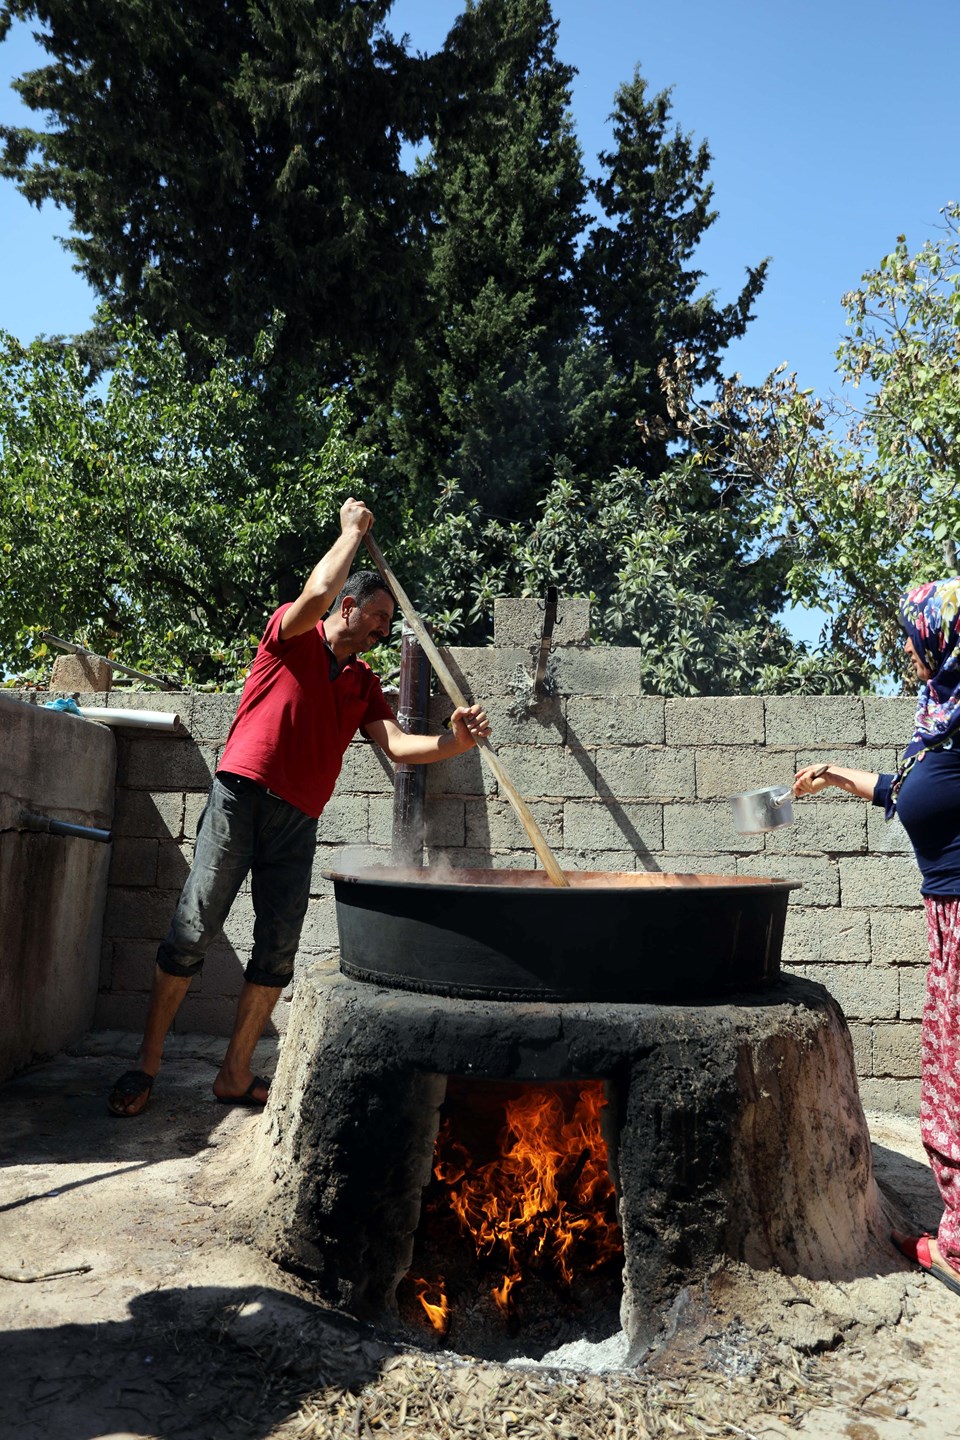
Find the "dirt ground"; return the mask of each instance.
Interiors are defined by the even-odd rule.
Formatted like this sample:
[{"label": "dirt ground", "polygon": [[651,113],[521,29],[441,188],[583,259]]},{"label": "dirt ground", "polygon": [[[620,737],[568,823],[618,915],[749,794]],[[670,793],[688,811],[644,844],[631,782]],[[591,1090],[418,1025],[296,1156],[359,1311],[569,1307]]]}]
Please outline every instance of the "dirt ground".
[{"label": "dirt ground", "polygon": [[[670,1436],[809,1436],[824,1440],[899,1440],[906,1436],[960,1437],[960,1298],[905,1265],[841,1286],[734,1272],[720,1285],[691,1287],[676,1308],[670,1340],[632,1371],[600,1373],[490,1364],[411,1348],[324,1307],[246,1242],[240,1221],[245,1154],[260,1114],[216,1105],[210,1090],[221,1043],[176,1037],[148,1112],[133,1121],[108,1116],[103,1098],[135,1049],[131,1037],[99,1033],[73,1054],[34,1068],[3,1086],[0,1191],[0,1436],[5,1440],[289,1440],[316,1437],[494,1437],[636,1440]],[[935,1226],[939,1204],[911,1122],[871,1117],[877,1178],[919,1227]],[[273,1070],[269,1043],[259,1056],[262,1070]]]}]

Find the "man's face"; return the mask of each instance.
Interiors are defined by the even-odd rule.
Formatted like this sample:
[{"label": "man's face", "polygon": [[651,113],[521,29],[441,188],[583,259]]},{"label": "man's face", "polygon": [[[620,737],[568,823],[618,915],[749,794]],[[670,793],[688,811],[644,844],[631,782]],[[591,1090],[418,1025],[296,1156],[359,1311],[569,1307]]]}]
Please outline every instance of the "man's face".
[{"label": "man's face", "polygon": [[392,598],[387,591],[378,591],[360,607],[350,596],[343,601],[341,613],[353,647],[357,653],[368,650],[387,639],[391,630],[395,606]]}]

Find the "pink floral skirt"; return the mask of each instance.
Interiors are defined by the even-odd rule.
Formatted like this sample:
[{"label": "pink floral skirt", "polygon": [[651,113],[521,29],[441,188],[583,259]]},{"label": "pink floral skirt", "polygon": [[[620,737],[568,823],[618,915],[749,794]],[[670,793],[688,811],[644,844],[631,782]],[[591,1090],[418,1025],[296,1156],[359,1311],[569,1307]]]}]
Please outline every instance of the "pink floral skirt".
[{"label": "pink floral skirt", "polygon": [[921,1035],[921,1097],[920,1118],[921,1136],[945,1206],[937,1238],[941,1254],[954,1268],[960,1268],[960,898],[925,897],[930,964],[928,972]]}]

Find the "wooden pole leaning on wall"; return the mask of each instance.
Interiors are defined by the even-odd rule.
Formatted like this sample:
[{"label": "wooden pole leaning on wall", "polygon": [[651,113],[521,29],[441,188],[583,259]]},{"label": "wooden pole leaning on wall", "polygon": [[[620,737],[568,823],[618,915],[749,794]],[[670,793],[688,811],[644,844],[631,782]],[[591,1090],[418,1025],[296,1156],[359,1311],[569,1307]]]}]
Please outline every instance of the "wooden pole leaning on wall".
[{"label": "wooden pole leaning on wall", "polygon": [[[469,705],[433,640],[389,566],[371,535],[367,533],[363,538],[366,548],[410,627],[414,632],[448,696],[458,708]],[[496,777],[499,786],[513,807],[549,878],[556,887],[569,887],[569,882],[547,842],[530,809],[487,740],[481,737],[477,742],[482,758]]]}]

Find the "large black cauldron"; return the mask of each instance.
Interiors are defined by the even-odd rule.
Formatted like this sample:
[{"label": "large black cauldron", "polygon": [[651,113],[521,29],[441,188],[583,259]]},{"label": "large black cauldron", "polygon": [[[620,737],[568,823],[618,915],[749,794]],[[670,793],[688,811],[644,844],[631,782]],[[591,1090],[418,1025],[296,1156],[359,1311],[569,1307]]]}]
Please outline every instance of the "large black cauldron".
[{"label": "large black cauldron", "polygon": [[789,893],[799,882],[767,878],[649,873],[568,872],[569,888],[555,887],[541,871],[483,870],[445,871],[438,880],[430,870],[372,867],[353,874],[324,872],[334,883],[342,971],[353,978],[396,988],[456,996],[518,1000],[656,1002],[683,1003],[729,992],[761,990],[777,980]]}]

